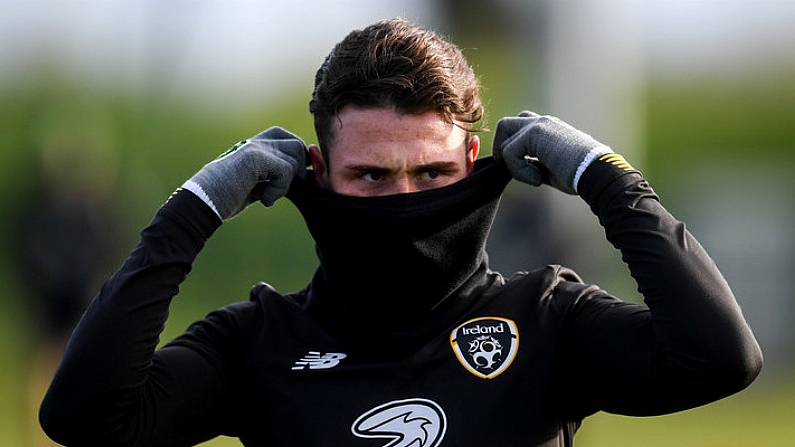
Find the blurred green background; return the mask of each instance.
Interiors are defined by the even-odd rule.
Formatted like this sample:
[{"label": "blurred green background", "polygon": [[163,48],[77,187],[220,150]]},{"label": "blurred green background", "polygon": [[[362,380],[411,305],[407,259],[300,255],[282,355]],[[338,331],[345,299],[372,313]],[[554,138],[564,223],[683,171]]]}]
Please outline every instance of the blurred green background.
[{"label": "blurred green background", "polygon": [[[663,204],[686,223],[723,269],[766,353],[764,374],[746,391],[706,407],[657,418],[630,418],[599,414],[587,420],[576,441],[579,446],[788,446],[795,442],[795,332],[792,328],[795,203],[795,40],[793,34],[795,10],[788,1],[700,1],[689,2],[637,1],[493,1],[167,2],[44,2],[0,1],[0,161],[0,372],[0,446],[51,446],[36,424],[35,411],[54,369],[68,329],[48,330],[39,296],[45,288],[31,261],[57,268],[55,245],[93,247],[83,260],[67,259],[69,273],[81,272],[79,261],[95,261],[84,281],[93,294],[137,242],[137,234],[171,192],[202,165],[235,142],[274,124],[284,126],[311,143],[315,141],[307,106],[314,70],[330,47],[348,31],[383,17],[403,16],[443,31],[460,45],[482,79],[489,124],[526,108],[558,115],[620,151],[643,172],[662,197]],[[219,230],[204,250],[174,304],[162,340],[169,340],[215,307],[247,298],[248,287],[263,279],[284,292],[303,287],[316,265],[313,245],[298,213],[286,199],[268,210],[257,205]],[[597,224],[578,200],[549,190],[510,185],[489,244],[493,268],[505,272],[552,263],[571,265],[586,278],[629,300],[639,300],[625,267],[603,239]],[[100,231],[68,234],[69,216],[82,216]],[[66,214],[40,214],[52,204],[66,204]],[[217,439],[206,445],[236,446],[237,440]],[[67,238],[48,242],[41,229]],[[483,146],[490,149],[491,133],[485,133]],[[305,8],[321,13],[306,17]]]}]

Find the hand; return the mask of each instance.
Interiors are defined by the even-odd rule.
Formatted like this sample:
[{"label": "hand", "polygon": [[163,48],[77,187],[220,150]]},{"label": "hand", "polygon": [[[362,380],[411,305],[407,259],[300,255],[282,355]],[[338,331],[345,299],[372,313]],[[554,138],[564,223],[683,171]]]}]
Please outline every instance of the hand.
[{"label": "hand", "polygon": [[541,116],[527,110],[516,117],[505,117],[498,122],[494,137],[493,154],[496,159],[503,159],[515,179],[536,186],[546,183],[568,194],[577,194],[577,185],[582,174],[590,163],[600,156],[612,152],[609,147],[597,141],[589,135],[576,129],[554,116]]},{"label": "hand", "polygon": [[306,146],[298,137],[279,127],[272,127],[253,137],[237,144],[216,159],[208,163],[185,183],[182,187],[191,191],[207,203],[222,220],[229,219],[257,200],[261,201],[265,206],[271,206],[279,198],[285,195],[295,175],[303,178],[306,172]]}]

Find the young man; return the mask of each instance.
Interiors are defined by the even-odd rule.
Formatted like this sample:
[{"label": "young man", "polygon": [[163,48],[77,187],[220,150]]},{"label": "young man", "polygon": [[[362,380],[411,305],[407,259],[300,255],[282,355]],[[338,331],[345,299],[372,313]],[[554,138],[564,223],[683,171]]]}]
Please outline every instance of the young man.
[{"label": "young man", "polygon": [[[727,284],[700,245],[661,205],[641,175],[607,147],[556,119],[527,112],[498,122],[493,156],[476,160],[480,144],[475,132],[482,113],[475,76],[455,46],[402,20],[390,20],[351,33],[335,47],[318,72],[310,109],[314,116],[319,145],[306,148],[299,138],[277,127],[265,131],[202,168],[160,208],[130,257],[99,293],[76,330],[41,409],[42,425],[52,438],[67,445],[192,445],[219,435],[238,436],[244,445],[449,446],[569,446],[583,418],[600,410],[630,415],[662,414],[705,404],[745,388],[761,369],[761,353]],[[285,194],[301,211],[316,242],[320,265],[308,287],[286,296],[261,283],[252,289],[251,299],[216,311],[160,350],[155,349],[170,302],[207,238],[224,222],[257,200],[269,205]],[[584,199],[598,217],[610,242],[621,251],[647,305],[626,304],[558,265],[506,277],[489,270],[484,246],[499,197],[511,177],[535,186],[546,184]],[[304,168],[307,151],[314,169]]]}]

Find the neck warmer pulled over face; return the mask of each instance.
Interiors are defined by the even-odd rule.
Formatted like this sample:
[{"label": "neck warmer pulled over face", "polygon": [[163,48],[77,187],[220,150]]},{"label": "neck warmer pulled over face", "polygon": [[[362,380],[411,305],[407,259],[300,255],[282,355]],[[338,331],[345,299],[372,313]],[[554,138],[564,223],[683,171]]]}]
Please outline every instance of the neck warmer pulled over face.
[{"label": "neck warmer pulled over face", "polygon": [[473,174],[449,186],[427,191],[376,197],[353,197],[340,195],[317,185],[310,170],[306,179],[295,179],[287,196],[300,211],[315,242],[320,264],[310,287],[309,306],[323,313],[325,317],[385,330],[399,330],[426,319],[435,308],[452,297],[471,290],[484,282],[488,270],[485,244],[498,204],[500,196],[511,177],[504,164],[487,157],[477,161]]}]

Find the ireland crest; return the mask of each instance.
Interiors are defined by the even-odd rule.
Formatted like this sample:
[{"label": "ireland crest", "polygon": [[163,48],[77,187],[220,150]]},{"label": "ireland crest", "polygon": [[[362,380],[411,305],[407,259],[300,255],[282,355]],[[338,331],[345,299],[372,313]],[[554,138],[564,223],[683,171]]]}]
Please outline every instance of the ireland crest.
[{"label": "ireland crest", "polygon": [[495,317],[480,317],[463,323],[452,331],[450,337],[450,342],[454,352],[460,363],[470,372],[479,378],[492,379],[506,370],[515,358],[518,347],[518,332],[515,322],[507,318]]}]

